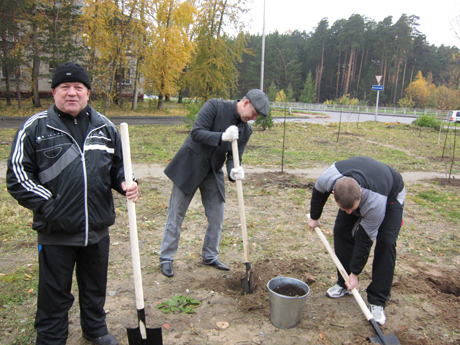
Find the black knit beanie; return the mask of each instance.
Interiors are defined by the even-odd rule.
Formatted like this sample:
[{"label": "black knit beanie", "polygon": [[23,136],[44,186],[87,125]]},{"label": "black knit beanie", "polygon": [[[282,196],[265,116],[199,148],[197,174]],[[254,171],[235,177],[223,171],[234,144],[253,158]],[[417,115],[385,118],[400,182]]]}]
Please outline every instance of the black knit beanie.
[{"label": "black knit beanie", "polygon": [[91,89],[91,85],[89,77],[85,69],[81,66],[77,64],[71,62],[67,62],[61,64],[57,67],[54,75],[52,81],[51,88],[54,88],[60,84],[64,82],[80,82],[84,84],[88,89]]}]

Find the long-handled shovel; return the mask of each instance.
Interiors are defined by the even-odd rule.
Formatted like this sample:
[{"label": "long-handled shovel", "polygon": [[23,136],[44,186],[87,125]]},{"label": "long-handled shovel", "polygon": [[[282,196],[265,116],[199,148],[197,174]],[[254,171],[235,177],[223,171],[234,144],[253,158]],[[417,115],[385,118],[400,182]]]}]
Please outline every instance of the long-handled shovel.
[{"label": "long-handled shovel", "polygon": [[[372,326],[376,332],[377,336],[373,337],[369,337],[369,340],[374,343],[382,344],[387,345],[401,345],[395,333],[394,332],[384,336],[372,315],[358,291],[354,287],[351,291],[353,295],[358,303],[366,318]],[[315,231],[323,243],[333,260],[342,276],[347,283],[349,283],[349,277],[346,271],[333,250],[326,238],[319,227],[315,227]]]},{"label": "long-handled shovel", "polygon": [[[241,280],[241,285],[243,294],[252,294],[254,290],[254,278],[249,259],[248,238],[246,224],[246,219],[245,215],[243,193],[242,184],[242,180],[236,180],[237,192],[239,207],[240,219],[242,232],[243,242],[244,257],[246,269],[246,275]],[[237,140],[232,140],[232,150],[234,165],[235,168],[239,168],[240,164],[239,159]]]},{"label": "long-handled shovel", "polygon": [[[127,333],[129,345],[163,345],[161,328],[146,328],[144,303],[139,252],[135,206],[133,201],[127,198],[128,218],[129,222],[130,238],[134,279],[136,302],[139,326],[136,328],[127,328]],[[125,179],[128,189],[133,182],[128,127],[127,123],[121,123],[120,128],[122,143]]]}]

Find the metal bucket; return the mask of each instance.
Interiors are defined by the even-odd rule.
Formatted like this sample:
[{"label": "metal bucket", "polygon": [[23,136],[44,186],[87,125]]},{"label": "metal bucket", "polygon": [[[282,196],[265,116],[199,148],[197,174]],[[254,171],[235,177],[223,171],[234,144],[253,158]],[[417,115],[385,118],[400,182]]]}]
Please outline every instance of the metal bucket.
[{"label": "metal bucket", "polygon": [[[287,329],[295,327],[300,323],[302,315],[303,309],[306,303],[306,298],[310,291],[310,289],[307,284],[297,279],[279,276],[279,277],[274,278],[267,283],[267,287],[269,292],[270,312],[270,319],[273,325],[278,328]],[[275,289],[283,286],[289,284],[299,287],[304,290],[305,294],[301,296],[296,296],[292,297],[279,294],[273,291]]]}]

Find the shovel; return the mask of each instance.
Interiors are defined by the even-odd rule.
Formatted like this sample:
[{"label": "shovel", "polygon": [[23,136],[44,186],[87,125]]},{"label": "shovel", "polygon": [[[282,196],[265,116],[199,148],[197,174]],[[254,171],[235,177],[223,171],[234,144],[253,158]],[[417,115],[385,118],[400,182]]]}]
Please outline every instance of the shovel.
[{"label": "shovel", "polygon": [[[354,287],[351,291],[353,295],[358,303],[366,318],[374,329],[377,335],[374,337],[369,337],[369,340],[373,343],[388,345],[401,345],[395,333],[394,332],[384,336],[372,315],[358,291]],[[346,271],[333,250],[326,238],[319,227],[315,227],[315,231],[323,243],[333,260],[342,276],[347,283],[349,282],[349,277]]]},{"label": "shovel", "polygon": [[[237,179],[236,181],[240,218],[242,232],[243,242],[244,257],[246,269],[246,275],[241,280],[241,286],[243,294],[252,294],[254,290],[254,278],[253,273],[251,267],[251,263],[249,260],[248,239],[244,206],[243,192],[242,187],[242,181]],[[232,140],[232,150],[234,165],[235,168],[239,168],[240,166],[238,149],[237,140]]]},{"label": "shovel", "polygon": [[[127,328],[127,333],[129,345],[163,345],[161,328],[153,328],[155,329],[146,328],[144,304],[139,251],[135,206],[133,201],[127,198],[128,217],[130,233],[130,239],[135,289],[136,303],[138,318],[138,328]],[[122,143],[125,181],[128,188],[130,187],[133,181],[129,140],[128,127],[127,123],[121,123],[120,128]]]}]

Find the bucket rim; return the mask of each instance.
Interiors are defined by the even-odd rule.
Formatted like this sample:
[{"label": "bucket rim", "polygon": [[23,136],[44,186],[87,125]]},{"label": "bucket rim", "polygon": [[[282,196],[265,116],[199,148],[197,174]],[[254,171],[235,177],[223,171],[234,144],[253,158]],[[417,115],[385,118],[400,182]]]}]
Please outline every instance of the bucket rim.
[{"label": "bucket rim", "polygon": [[[298,279],[289,277],[279,276],[274,278],[272,278],[269,282],[268,280],[267,287],[268,291],[274,294],[274,295],[279,296],[284,298],[295,299],[303,298],[307,296],[310,292],[310,287],[304,282]],[[283,295],[273,291],[270,287],[269,284],[273,281],[279,279],[289,279],[294,280],[300,283],[306,287],[306,290],[304,295],[298,296],[289,296]]]}]

